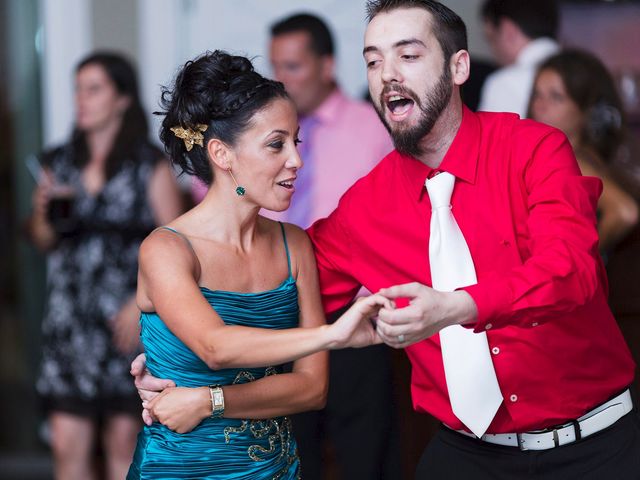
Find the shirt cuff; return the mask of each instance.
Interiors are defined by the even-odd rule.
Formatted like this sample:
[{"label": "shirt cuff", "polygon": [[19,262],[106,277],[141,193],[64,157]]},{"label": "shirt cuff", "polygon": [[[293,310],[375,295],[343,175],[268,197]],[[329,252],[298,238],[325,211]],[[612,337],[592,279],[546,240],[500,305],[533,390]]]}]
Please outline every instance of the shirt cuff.
[{"label": "shirt cuff", "polygon": [[483,282],[485,283],[468,286],[460,289],[465,291],[471,296],[475,303],[478,311],[477,323],[466,325],[477,333],[498,327],[498,319],[504,318],[510,309],[511,305],[511,292],[507,284],[503,282]]}]

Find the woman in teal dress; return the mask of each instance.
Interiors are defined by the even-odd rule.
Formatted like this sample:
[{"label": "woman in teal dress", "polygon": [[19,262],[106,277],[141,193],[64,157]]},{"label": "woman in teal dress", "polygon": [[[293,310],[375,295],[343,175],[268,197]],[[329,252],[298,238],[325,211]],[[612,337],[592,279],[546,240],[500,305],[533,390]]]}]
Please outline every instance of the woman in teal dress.
[{"label": "woman in teal dress", "polygon": [[[389,301],[375,294],[358,302],[332,325],[326,325],[321,305],[315,261],[310,242],[304,231],[293,225],[275,222],[258,215],[261,208],[278,211],[287,209],[295,189],[296,172],[303,166],[296,148],[298,123],[294,106],[281,84],[257,74],[247,59],[217,51],[188,62],[177,76],[172,90],[164,90],[162,100],[165,115],[160,136],[174,163],[211,186],[202,203],[146,238],[140,249],[137,301],[141,311],[141,338],[145,348],[148,371],[157,378],[169,378],[176,384],[143,404],[151,415],[141,435],[127,479],[205,478],[210,479],[289,479],[301,477],[294,438],[287,415],[324,406],[327,390],[327,349],[363,346],[380,342],[369,319]],[[292,366],[283,371],[283,365],[291,362]]]}]

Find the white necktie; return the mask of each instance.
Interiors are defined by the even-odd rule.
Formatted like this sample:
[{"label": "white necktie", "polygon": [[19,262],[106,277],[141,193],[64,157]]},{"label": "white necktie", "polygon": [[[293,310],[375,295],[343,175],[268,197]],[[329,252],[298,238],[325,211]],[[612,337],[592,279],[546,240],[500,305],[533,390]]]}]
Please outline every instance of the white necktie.
[{"label": "white necktie", "polygon": [[[441,346],[447,387],[453,412],[477,437],[481,437],[487,430],[503,399],[498,384],[489,349],[486,332],[476,333],[471,329],[457,325],[444,328],[440,333]],[[450,201],[456,177],[446,172],[442,172],[434,177],[426,180],[425,184],[432,204],[432,214],[430,226],[429,255],[433,289],[441,291],[450,291],[477,283],[475,270],[468,246],[451,210]]]}]

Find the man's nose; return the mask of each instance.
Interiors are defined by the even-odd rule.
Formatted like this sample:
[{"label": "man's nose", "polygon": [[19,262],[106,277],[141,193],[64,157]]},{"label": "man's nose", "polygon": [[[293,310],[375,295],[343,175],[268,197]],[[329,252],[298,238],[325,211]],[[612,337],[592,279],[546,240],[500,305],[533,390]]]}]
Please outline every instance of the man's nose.
[{"label": "man's nose", "polygon": [[384,83],[399,83],[403,80],[395,62],[391,60],[383,62],[381,70],[381,78]]}]

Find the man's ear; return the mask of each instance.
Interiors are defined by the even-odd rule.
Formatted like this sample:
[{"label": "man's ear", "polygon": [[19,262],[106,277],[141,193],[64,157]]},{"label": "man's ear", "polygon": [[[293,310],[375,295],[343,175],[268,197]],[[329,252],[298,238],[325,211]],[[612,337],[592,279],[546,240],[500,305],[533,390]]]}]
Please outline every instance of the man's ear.
[{"label": "man's ear", "polygon": [[335,81],[335,58],[331,55],[323,55],[321,59],[322,63],[321,75],[323,80],[328,83]]},{"label": "man's ear", "polygon": [[451,75],[453,79],[454,84],[459,86],[463,84],[468,80],[470,73],[470,57],[467,50],[460,50],[452,55],[450,62]]}]

